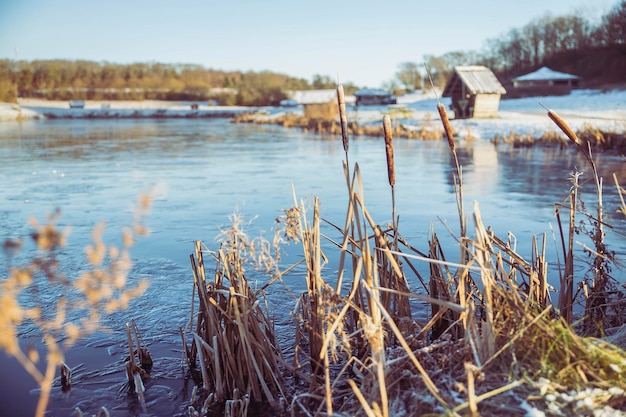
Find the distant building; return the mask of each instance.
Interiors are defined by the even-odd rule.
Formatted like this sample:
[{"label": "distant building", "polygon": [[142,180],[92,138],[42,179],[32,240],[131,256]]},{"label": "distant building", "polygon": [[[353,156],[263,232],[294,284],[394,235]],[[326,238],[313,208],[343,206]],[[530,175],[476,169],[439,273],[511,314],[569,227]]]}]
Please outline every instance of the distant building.
[{"label": "distant building", "polygon": [[447,83],[442,94],[443,97],[450,97],[452,101],[450,108],[454,111],[454,117],[458,119],[465,118],[483,118],[494,117],[498,112],[500,99],[502,94],[506,94],[506,90],[501,84],[491,70],[484,66],[457,66]]},{"label": "distant building", "polygon": [[79,108],[81,109],[85,107],[85,102],[81,100],[70,100],[69,103],[69,108],[71,109],[75,108]]},{"label": "distant building", "polygon": [[337,93],[335,89],[325,89],[323,90],[306,90],[294,91],[289,94],[289,98],[294,101],[299,105],[317,104],[326,103],[333,100],[337,101]]},{"label": "distant building", "polygon": [[389,92],[381,89],[373,89],[365,88],[367,89],[362,89],[355,92],[354,95],[356,98],[355,106],[369,105],[392,105],[397,103],[396,97]]},{"label": "distant building", "polygon": [[284,99],[279,102],[281,107],[296,107],[298,106],[298,102],[296,100],[290,99]]},{"label": "distant building", "polygon": [[512,79],[513,85],[515,90],[514,94],[518,96],[557,95],[569,94],[573,88],[577,88],[579,85],[580,77],[574,75],[556,71],[544,66],[536,71],[523,75],[517,77]]}]

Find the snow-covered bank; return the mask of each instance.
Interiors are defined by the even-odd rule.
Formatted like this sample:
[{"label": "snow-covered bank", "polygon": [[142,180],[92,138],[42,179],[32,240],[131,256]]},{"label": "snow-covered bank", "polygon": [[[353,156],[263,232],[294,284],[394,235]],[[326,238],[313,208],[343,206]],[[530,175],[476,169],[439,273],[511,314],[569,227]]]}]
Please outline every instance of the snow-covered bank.
[{"label": "snow-covered bank", "polygon": [[[559,130],[547,115],[541,104],[557,112],[575,130],[590,126],[609,131],[626,132],[626,90],[612,90],[605,92],[598,90],[574,90],[570,95],[520,98],[516,99],[502,99],[497,117],[487,119],[457,119],[450,122],[461,136],[469,135],[480,138],[492,138],[496,135],[508,134],[512,132],[519,134],[530,134],[537,137],[544,133]],[[429,94],[414,94],[398,97],[398,106],[363,107],[349,113],[349,119],[355,120],[360,124],[372,124],[381,122],[383,114],[391,109],[393,117],[397,117],[399,122],[409,125],[422,123],[426,120],[438,121],[437,100]],[[443,98],[439,100],[449,109],[450,98]],[[411,118],[401,119],[407,114],[407,109]],[[402,106],[406,106],[406,110],[397,111]]]},{"label": "snow-covered bank", "polygon": [[[460,135],[491,139],[495,136],[513,133],[540,136],[545,133],[558,130],[540,104],[558,112],[575,131],[587,126],[621,133],[626,131],[626,90],[574,90],[571,94],[562,96],[533,97],[501,100],[500,109],[496,117],[487,119],[467,119],[451,120],[452,125]],[[179,118],[232,117],[243,112],[256,111],[261,109],[247,107],[198,105],[197,109],[192,109],[192,102],[144,101],[86,101],[84,108],[69,108],[68,101],[51,101],[36,99],[19,99],[19,106],[8,104],[0,104],[0,120],[14,120],[43,117],[54,118]],[[418,92],[398,97],[398,106],[383,106],[349,107],[348,118],[362,125],[381,123],[383,114],[390,113],[397,122],[407,126],[420,125],[427,121],[438,123],[437,98],[430,92]],[[263,108],[273,116],[287,111],[291,112],[300,110],[279,108]],[[450,100],[444,97],[441,102],[449,109]]]},{"label": "snow-covered bank", "polygon": [[0,103],[0,121],[12,121],[30,119],[34,119],[43,117],[42,115],[35,111],[28,109],[22,107],[18,105],[7,103]]}]

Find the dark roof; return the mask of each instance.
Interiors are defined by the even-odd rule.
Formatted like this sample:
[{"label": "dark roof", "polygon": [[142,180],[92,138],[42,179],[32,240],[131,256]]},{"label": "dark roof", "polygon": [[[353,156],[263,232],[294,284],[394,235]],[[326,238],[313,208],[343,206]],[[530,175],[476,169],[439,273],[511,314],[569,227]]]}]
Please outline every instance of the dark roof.
[{"label": "dark roof", "polygon": [[454,72],[446,85],[442,94],[443,97],[450,97],[453,90],[460,80],[468,90],[473,94],[506,94],[506,91],[491,70],[484,66],[458,66],[454,68]]},{"label": "dark roof", "polygon": [[390,96],[391,94],[390,92],[380,89],[365,88],[359,90],[354,93],[355,96]]}]

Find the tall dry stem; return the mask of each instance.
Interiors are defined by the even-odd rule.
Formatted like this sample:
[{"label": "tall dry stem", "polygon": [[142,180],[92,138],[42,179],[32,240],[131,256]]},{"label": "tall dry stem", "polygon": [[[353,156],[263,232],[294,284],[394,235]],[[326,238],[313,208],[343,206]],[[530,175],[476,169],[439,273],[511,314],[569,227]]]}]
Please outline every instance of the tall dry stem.
[{"label": "tall dry stem", "polygon": [[575,145],[578,150],[586,159],[591,170],[596,191],[597,203],[597,213],[594,222],[595,231],[591,237],[595,246],[595,257],[593,267],[593,279],[586,302],[585,311],[585,325],[587,332],[598,335],[603,334],[606,317],[606,305],[608,296],[607,292],[610,278],[608,273],[610,268],[608,264],[609,254],[605,243],[602,183],[602,179],[599,175],[593,156],[590,142],[583,143],[567,123],[555,112],[542,105],[547,111],[548,115],[561,130]]}]

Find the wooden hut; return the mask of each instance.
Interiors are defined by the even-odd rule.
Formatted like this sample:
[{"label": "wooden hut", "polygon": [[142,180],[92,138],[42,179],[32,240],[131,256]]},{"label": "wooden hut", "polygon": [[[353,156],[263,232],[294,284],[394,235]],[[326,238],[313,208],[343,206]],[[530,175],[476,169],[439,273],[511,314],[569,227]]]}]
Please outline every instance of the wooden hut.
[{"label": "wooden hut", "polygon": [[454,112],[455,118],[483,118],[494,117],[497,113],[501,95],[506,93],[506,91],[491,70],[483,66],[457,66],[447,83],[442,94],[443,97],[451,97],[452,102],[450,107]]},{"label": "wooden hut", "polygon": [[580,77],[574,75],[553,70],[545,66],[535,71],[512,79],[514,89],[513,93],[517,96],[556,95],[560,95],[569,94],[573,88],[577,88],[579,85]]},{"label": "wooden hut", "polygon": [[81,100],[70,100],[69,103],[69,108],[72,109],[77,108],[81,109],[85,108],[85,102]]},{"label": "wooden hut", "polygon": [[354,95],[356,98],[355,106],[368,105],[391,105],[396,104],[396,97],[389,92],[381,89],[377,89],[365,88],[366,89],[361,89],[355,92]]}]

